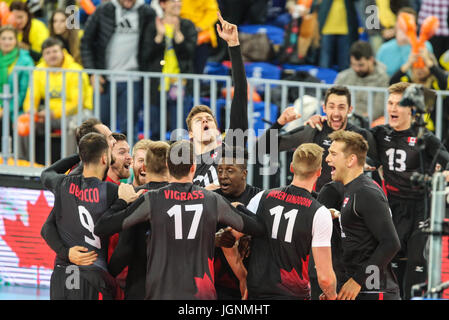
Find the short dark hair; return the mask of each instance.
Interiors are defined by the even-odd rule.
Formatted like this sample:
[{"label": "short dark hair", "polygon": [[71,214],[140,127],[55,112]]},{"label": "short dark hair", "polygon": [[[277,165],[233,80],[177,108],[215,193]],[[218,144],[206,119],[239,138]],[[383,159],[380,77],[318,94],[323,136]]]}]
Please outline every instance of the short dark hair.
[{"label": "short dark hair", "polygon": [[182,140],[176,142],[171,145],[167,152],[167,165],[170,175],[176,179],[180,179],[187,176],[189,173],[191,168],[195,161],[194,147],[192,142],[186,140]]},{"label": "short dark hair", "polygon": [[125,134],[121,133],[113,132],[115,133],[112,133],[113,138],[118,142],[119,141],[127,141],[127,138]]},{"label": "short dark hair", "polygon": [[[233,147],[225,145],[222,147],[221,154],[221,159],[228,158],[235,160],[236,164],[242,166],[243,170],[247,168],[248,157],[249,159],[248,151],[242,147],[238,146],[233,146]],[[224,163],[227,164],[229,163]]]},{"label": "short dark hair", "polygon": [[101,125],[102,123],[99,119],[95,118],[90,118],[86,120],[80,125],[80,126],[75,129],[75,134],[77,146],[79,143],[82,137],[89,133],[94,132],[99,133],[95,128],[96,125]]},{"label": "short dark hair", "polygon": [[330,87],[326,92],[324,100],[324,105],[326,105],[327,104],[328,98],[331,94],[335,94],[339,96],[346,96],[347,100],[349,106],[351,106],[351,94],[348,88],[344,86],[337,85],[333,85],[335,86]]},{"label": "short dark hair", "polygon": [[356,41],[351,47],[350,52],[350,56],[356,59],[356,60],[360,60],[362,58],[368,59],[375,56],[372,48],[369,42],[363,41]]},{"label": "short dark hair", "polygon": [[54,37],[50,37],[46,39],[42,44],[41,50],[42,52],[46,49],[52,47],[56,45],[60,47],[62,49],[64,49],[64,45],[62,41],[59,39]]},{"label": "short dark hair", "polygon": [[109,148],[106,138],[101,133],[91,132],[82,137],[79,143],[79,154],[81,161],[85,164],[89,164],[98,163],[101,157]]}]

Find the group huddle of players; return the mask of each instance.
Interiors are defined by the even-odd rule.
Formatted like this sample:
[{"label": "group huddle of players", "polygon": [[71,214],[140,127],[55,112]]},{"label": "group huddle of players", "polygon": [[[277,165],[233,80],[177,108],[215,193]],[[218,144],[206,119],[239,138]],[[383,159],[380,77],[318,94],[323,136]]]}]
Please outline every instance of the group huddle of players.
[{"label": "group huddle of players", "polygon": [[[418,130],[413,124],[413,106],[403,107],[398,104],[409,84],[400,83],[390,86],[387,107],[389,124],[364,130],[347,122],[352,109],[350,92],[346,87],[334,86],[326,91],[323,108],[326,117],[314,116],[306,125],[285,133],[279,133],[283,126],[299,117],[294,108],[285,109],[276,122],[258,140],[256,149],[263,146],[267,152],[294,151],[289,167],[294,177],[290,185],[264,191],[246,183],[248,151],[231,137],[220,138],[215,117],[208,106],[194,106],[185,121],[191,139],[172,142],[141,140],[133,147],[132,158],[125,134],[113,133],[97,119],[86,120],[76,131],[78,154],[58,161],[42,172],[42,184],[55,194],[54,206],[42,229],[41,235],[57,254],[50,289],[51,299],[317,299],[325,300],[382,299],[410,299],[412,285],[425,281],[427,268],[424,256],[426,238],[418,227],[425,217],[429,194],[413,188],[410,176],[424,168],[431,174],[437,164],[446,169],[449,161],[449,152],[430,131],[423,134],[424,148],[416,146]],[[221,19],[217,32],[228,43],[235,91],[231,106],[230,129],[248,130],[246,75],[239,47],[237,27]],[[79,266],[79,288],[67,287],[68,267]],[[365,173],[368,169],[382,168],[378,184]],[[270,138],[277,137],[279,150],[270,150]],[[131,166],[134,174],[133,184],[119,183],[130,176]]]}]

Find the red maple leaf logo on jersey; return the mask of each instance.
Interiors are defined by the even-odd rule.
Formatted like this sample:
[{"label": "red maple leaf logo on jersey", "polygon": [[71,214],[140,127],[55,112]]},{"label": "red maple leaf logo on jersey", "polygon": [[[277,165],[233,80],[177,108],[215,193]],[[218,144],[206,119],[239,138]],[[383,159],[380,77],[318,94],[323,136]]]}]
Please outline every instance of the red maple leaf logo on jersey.
[{"label": "red maple leaf logo on jersey", "polygon": [[195,295],[195,297],[201,300],[215,300],[217,299],[216,294],[214,283],[214,259],[209,259],[208,257],[208,261],[209,271],[211,275],[210,279],[206,272],[204,274],[203,278],[198,277],[194,277],[195,282],[197,287],[197,292]]},{"label": "red maple leaf logo on jersey", "polygon": [[48,246],[40,234],[41,228],[49,214],[52,208],[48,204],[45,198],[43,190],[42,190],[35,204],[27,201],[27,210],[30,224],[26,227],[21,219],[20,215],[16,214],[16,220],[11,220],[3,218],[5,233],[2,237],[6,243],[16,254],[19,259],[18,267],[26,268],[36,266],[38,271],[37,280],[39,286],[39,267],[45,267],[49,269],[53,269],[55,254]]},{"label": "red maple leaf logo on jersey", "polygon": [[310,290],[310,284],[308,274],[308,255],[305,261],[301,259],[302,263],[302,269],[301,276],[298,274],[296,269],[292,268],[290,272],[281,268],[280,270],[281,282],[277,285],[282,289],[286,291],[291,295],[296,296],[304,296],[304,294]]}]

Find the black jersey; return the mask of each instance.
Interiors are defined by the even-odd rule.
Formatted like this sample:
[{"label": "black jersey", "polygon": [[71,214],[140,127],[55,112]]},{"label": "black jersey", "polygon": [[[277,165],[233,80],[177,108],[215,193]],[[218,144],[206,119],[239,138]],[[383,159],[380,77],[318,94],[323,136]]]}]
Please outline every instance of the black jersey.
[{"label": "black jersey", "polygon": [[[97,224],[94,231],[101,235],[111,234],[130,227],[138,223],[149,221],[151,226],[151,237],[147,249],[146,299],[215,299],[214,276],[213,263],[215,243],[215,235],[217,224],[222,223],[230,226],[239,231],[250,234],[263,235],[264,227],[254,218],[249,217],[241,213],[220,196],[190,183],[170,183],[168,186],[147,192],[127,208],[123,200],[119,199],[111,209],[109,213],[105,214]],[[113,214],[117,209],[121,212]]]},{"label": "black jersey", "polygon": [[[241,46],[229,47],[229,52],[232,64],[232,74],[235,90],[231,105],[229,130],[240,130],[244,133],[248,128],[248,108],[247,83],[243,60],[240,49]],[[221,156],[221,149],[224,144],[223,144],[212,150],[196,156],[197,167],[193,181],[197,186],[205,187],[211,184],[219,185],[217,171],[218,161]],[[225,138],[225,142],[230,142],[227,144],[234,147],[237,142],[232,139]]]},{"label": "black jersey", "polygon": [[[308,274],[308,263],[311,246],[330,246],[332,228],[331,213],[317,201],[312,196],[307,190],[291,185],[290,186],[269,190],[259,193],[249,204],[248,209],[256,210],[258,218],[262,220],[268,233],[263,237],[253,237],[247,279],[248,295],[250,299],[310,299],[310,286]],[[316,217],[324,218],[319,223],[314,221]],[[322,235],[326,240],[317,240]]]},{"label": "black jersey", "polygon": [[[143,222],[122,231],[119,235],[118,243],[110,259],[108,267],[111,274],[115,277],[128,265],[128,271],[126,280],[126,284],[124,292],[126,300],[143,300],[145,296],[145,283],[147,260],[146,251],[147,243],[150,239],[150,226],[148,222]],[[158,189],[167,185],[169,182],[150,182],[136,188],[136,191],[143,189],[147,191]]]},{"label": "black jersey", "polygon": [[382,165],[386,188],[389,195],[406,199],[422,199],[424,195],[423,191],[413,187],[410,178],[414,172],[433,174],[435,163],[431,166],[434,156],[438,153],[436,162],[441,164],[444,169],[449,161],[449,154],[444,146],[437,137],[430,132],[426,131],[423,137],[425,144],[425,148],[422,152],[423,170],[421,169],[420,154],[417,144],[417,129],[411,128],[401,131],[395,131],[388,125],[381,125],[371,129],[376,142],[377,150],[376,160]]},{"label": "black jersey", "polygon": [[[331,169],[325,160],[328,154],[328,150],[332,142],[329,136],[334,130],[325,121],[322,125],[322,129],[321,131],[316,128],[312,128],[307,125],[299,127],[288,132],[287,133],[279,134],[279,130],[283,127],[277,121],[273,126],[264,132],[264,133],[258,141],[258,148],[260,149],[264,145],[265,153],[274,152],[270,147],[270,134],[276,134],[278,138],[278,152],[294,150],[303,143],[316,143],[324,149],[322,161],[322,172],[316,183],[315,190],[319,191],[323,185],[331,181]],[[372,135],[369,131],[351,124],[352,123],[347,123],[346,130],[355,132],[360,134],[367,140],[370,147],[374,144],[374,141]]]},{"label": "black jersey", "polygon": [[[369,291],[377,291],[394,292],[398,290],[398,284],[391,268],[391,261],[400,248],[399,240],[392,220],[391,213],[386,196],[380,187],[370,178],[362,174],[346,185],[340,219],[343,254],[343,263],[347,277],[352,278],[362,287],[362,292]],[[376,278],[379,274],[378,279],[365,280],[373,274]]]},{"label": "black jersey", "polygon": [[[241,299],[241,293],[239,287],[239,281],[232,270],[221,248],[216,248],[214,261],[215,279],[215,285],[220,300],[220,293],[223,292],[223,296],[236,299]],[[262,191],[261,189],[247,184],[243,193],[236,197],[227,196],[219,189],[214,191],[222,196],[230,202],[240,202],[246,207],[252,198]],[[246,266],[247,259],[242,260]],[[218,226],[222,228],[227,226]]]},{"label": "black jersey", "polygon": [[68,159],[62,159],[44,171],[42,175],[42,179],[44,183],[55,195],[55,219],[58,232],[65,247],[71,247],[80,245],[86,247],[90,251],[95,251],[99,255],[93,265],[107,271],[108,243],[109,239],[106,237],[98,237],[94,232],[94,228],[95,224],[103,214],[116,200],[118,187],[114,184],[102,181],[94,177],[85,178],[81,175],[71,175],[57,174],[53,167],[58,167]]}]

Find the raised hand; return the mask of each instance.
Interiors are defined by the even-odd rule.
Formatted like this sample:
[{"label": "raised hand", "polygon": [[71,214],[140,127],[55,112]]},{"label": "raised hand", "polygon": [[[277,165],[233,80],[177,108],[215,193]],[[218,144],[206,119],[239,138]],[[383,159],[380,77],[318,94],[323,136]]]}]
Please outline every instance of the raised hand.
[{"label": "raised hand", "polygon": [[239,45],[238,30],[236,25],[230,23],[223,19],[219,11],[217,14],[220,24],[216,24],[218,35],[225,41],[226,41],[229,47],[237,46]]},{"label": "raised hand", "polygon": [[289,107],[285,109],[278,119],[279,124],[283,126],[284,125],[301,117],[301,115],[297,113],[294,107]]}]

